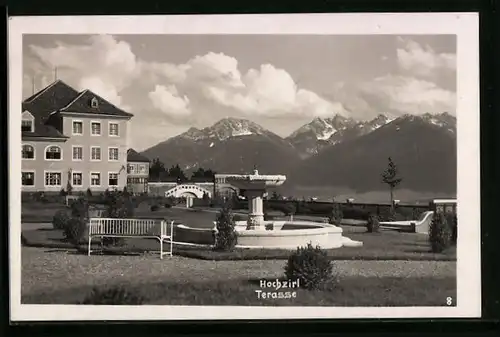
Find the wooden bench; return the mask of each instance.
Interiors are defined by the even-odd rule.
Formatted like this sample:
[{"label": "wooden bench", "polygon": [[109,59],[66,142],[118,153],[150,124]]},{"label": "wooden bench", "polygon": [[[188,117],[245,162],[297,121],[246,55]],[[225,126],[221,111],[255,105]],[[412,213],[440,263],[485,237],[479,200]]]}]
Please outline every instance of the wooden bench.
[{"label": "wooden bench", "polygon": [[[88,235],[88,256],[90,256],[92,251],[91,246],[92,238],[100,237],[137,238],[154,238],[159,240],[160,244],[160,260],[165,255],[173,256],[173,228],[174,221],[161,220],[139,219],[102,218],[89,218]],[[169,250],[164,252],[164,242],[166,239],[169,244]]]}]

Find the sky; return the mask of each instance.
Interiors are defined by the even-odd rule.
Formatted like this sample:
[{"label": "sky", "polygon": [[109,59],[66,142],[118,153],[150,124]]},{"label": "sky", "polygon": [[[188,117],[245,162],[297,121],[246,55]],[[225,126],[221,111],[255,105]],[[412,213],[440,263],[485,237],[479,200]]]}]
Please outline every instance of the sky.
[{"label": "sky", "polygon": [[224,117],[248,118],[283,137],[317,117],[332,117],[339,114],[359,120],[368,120],[381,113],[394,117],[407,113],[415,114],[448,112],[456,116],[456,37],[452,35],[177,35],[37,35],[23,36],[23,97],[27,97],[54,81],[56,77],[79,90],[89,89],[126,111],[133,113],[131,146],[140,151],[194,127],[202,128],[213,124]]}]

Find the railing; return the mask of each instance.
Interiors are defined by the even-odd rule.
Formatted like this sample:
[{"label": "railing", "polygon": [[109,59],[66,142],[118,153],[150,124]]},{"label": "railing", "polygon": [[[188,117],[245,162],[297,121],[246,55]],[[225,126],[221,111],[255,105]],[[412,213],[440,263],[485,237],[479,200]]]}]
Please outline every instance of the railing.
[{"label": "railing", "polygon": [[[174,222],[165,220],[135,219],[103,218],[89,218],[88,235],[88,255],[90,256],[92,251],[91,246],[92,237],[130,237],[155,238],[159,240],[160,244],[160,258],[162,259],[164,254],[172,256],[173,240],[173,232]],[[163,251],[163,245],[165,239],[170,243],[170,249],[166,252]]]}]

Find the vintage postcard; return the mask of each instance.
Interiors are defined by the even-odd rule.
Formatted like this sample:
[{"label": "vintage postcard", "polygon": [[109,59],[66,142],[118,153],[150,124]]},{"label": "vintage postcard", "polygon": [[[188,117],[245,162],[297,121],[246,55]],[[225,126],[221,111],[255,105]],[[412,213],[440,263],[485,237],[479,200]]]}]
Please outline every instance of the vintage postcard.
[{"label": "vintage postcard", "polygon": [[479,62],[478,15],[474,13],[368,14],[16,17],[9,19],[10,261],[11,321],[98,320],[150,320],[481,317],[479,143]]}]

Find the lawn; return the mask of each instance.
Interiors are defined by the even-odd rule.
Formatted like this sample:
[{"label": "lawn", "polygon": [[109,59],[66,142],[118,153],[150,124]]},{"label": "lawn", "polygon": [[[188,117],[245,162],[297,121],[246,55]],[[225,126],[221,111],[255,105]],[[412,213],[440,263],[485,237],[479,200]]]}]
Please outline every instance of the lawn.
[{"label": "lawn", "polygon": [[[456,261],[456,250],[453,246],[446,252],[437,254],[430,251],[430,246],[426,235],[385,230],[378,233],[367,233],[365,228],[359,224],[355,226],[349,225],[342,225],[344,235],[353,240],[364,242],[362,247],[346,247],[328,250],[328,255],[334,260],[417,260]],[[176,246],[174,253],[183,256],[207,260],[252,260],[287,259],[291,251],[283,250],[237,249],[232,252],[215,252],[208,248],[189,249],[184,246]],[[153,218],[174,220],[175,224],[184,224],[190,227],[201,228],[211,228],[217,212],[212,211],[178,208],[162,208],[152,213],[145,202],[136,209],[137,218]],[[37,247],[68,248],[74,248],[64,241],[62,232],[58,230],[29,228],[26,224],[23,228],[23,235],[31,246]],[[159,244],[155,239],[125,239],[125,247],[108,250],[113,253],[142,253],[146,251],[157,251]],[[210,234],[197,238],[187,238],[184,233],[177,234],[174,229],[174,240],[182,242],[192,242],[204,244],[209,244],[213,242]],[[40,219],[49,214],[51,222],[56,208],[43,209],[30,206],[30,213],[24,214],[40,220],[32,222],[45,222]],[[83,244],[79,247],[82,252],[88,248]],[[295,217],[299,220],[306,220],[302,217]],[[315,220],[309,217],[307,220]],[[22,222],[27,224],[31,221]]]},{"label": "lawn", "polygon": [[[260,306],[264,305],[283,306],[446,306],[446,297],[456,298],[456,280],[450,277],[437,280],[433,278],[401,278],[389,277],[383,278],[371,277],[365,278],[347,277],[329,285],[327,289],[311,291],[299,288],[295,290],[296,298],[259,298],[257,291],[267,292],[259,287],[259,280],[219,281],[205,281],[178,283],[170,281],[132,285],[128,284],[127,288],[144,299],[143,304],[156,305],[201,305]],[[88,286],[82,286],[60,291],[51,291],[28,295],[22,297],[22,303],[29,304],[79,304],[92,289]]]},{"label": "lawn", "polygon": [[[345,247],[327,250],[328,256],[335,260],[397,260],[420,261],[456,261],[456,250],[453,246],[448,251],[439,254],[431,252],[426,236],[413,233],[404,233],[389,231],[383,231],[379,233],[371,233],[361,232],[362,228],[356,227],[344,227],[344,234],[354,240],[363,241],[363,247]],[[192,248],[174,245],[174,254],[182,256],[206,260],[256,260],[287,259],[290,254],[289,250],[269,249],[236,249],[231,252],[216,252],[209,248]],[[23,230],[23,235],[29,246],[38,247],[74,249],[72,245],[65,242],[62,231],[48,228]],[[156,251],[160,248],[156,239],[125,239],[125,247],[109,248],[107,253],[141,253],[149,251]],[[87,247],[84,242],[78,249],[82,252],[86,252]],[[190,212],[185,215],[193,216]],[[176,235],[174,230],[174,240]]]},{"label": "lawn", "polygon": [[135,291],[145,298],[144,304],[183,305],[239,305],[380,306],[445,306],[447,297],[456,298],[456,263],[439,261],[334,261],[333,273],[336,278],[324,291],[310,291],[298,288],[296,299],[258,299],[256,291],[261,290],[259,280],[273,280],[283,277],[286,261],[203,261],[176,256],[162,260],[150,255],[128,256],[87,256],[70,252],[24,247],[22,251],[22,271],[21,284],[22,304],[78,304],[93,287],[124,285],[130,290]]}]

